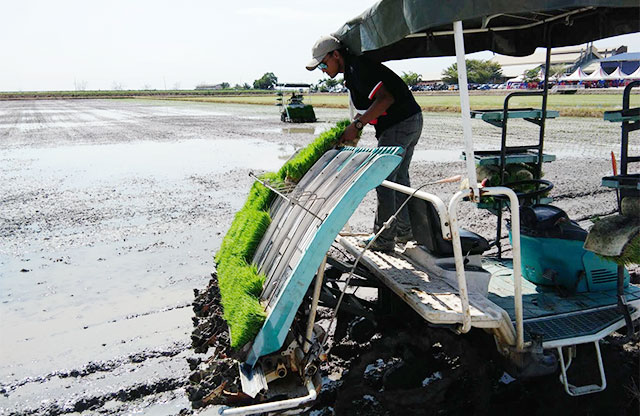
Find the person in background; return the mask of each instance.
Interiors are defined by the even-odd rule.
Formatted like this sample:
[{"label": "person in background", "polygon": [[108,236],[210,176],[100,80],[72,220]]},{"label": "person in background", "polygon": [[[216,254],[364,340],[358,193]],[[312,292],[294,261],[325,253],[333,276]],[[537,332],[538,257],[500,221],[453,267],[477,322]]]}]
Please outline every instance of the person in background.
[{"label": "person in background", "polygon": [[[334,36],[323,36],[312,47],[312,59],[305,67],[311,71],[318,68],[333,79],[338,74],[343,74],[346,87],[350,93],[352,101],[359,113],[343,133],[340,143],[348,143],[357,139],[359,133],[367,123],[375,127],[378,146],[399,146],[403,148],[401,164],[386,179],[410,187],[409,168],[415,146],[420,138],[423,122],[421,110],[407,86],[401,78],[388,68],[380,63],[371,61],[363,57],[350,54]],[[396,241],[403,243],[413,239],[407,206],[397,215],[397,220],[374,241],[370,248],[379,251],[393,251]],[[377,198],[377,208],[373,233],[377,233],[407,198],[405,194],[380,186],[376,188]]]}]

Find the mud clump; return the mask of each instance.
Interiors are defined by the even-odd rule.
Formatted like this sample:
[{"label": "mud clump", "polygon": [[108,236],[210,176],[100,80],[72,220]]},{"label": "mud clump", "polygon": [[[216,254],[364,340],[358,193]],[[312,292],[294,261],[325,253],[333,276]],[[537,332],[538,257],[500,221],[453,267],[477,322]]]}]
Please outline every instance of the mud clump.
[{"label": "mud clump", "polygon": [[191,357],[187,359],[192,372],[189,378],[189,386],[185,389],[194,409],[200,408],[210,405],[241,405],[251,401],[250,397],[241,392],[238,368],[238,362],[230,345],[230,340],[228,327],[223,317],[223,309],[220,302],[220,293],[216,274],[212,273],[208,286],[203,290],[194,289],[195,299],[193,303],[193,310],[195,315],[193,319],[194,329],[191,336],[193,350],[197,353],[204,354],[211,350],[213,351],[209,358]]},{"label": "mud clump", "polygon": [[216,274],[212,272],[212,276],[206,289],[202,291],[194,288],[194,293],[195,299],[193,303],[193,310],[195,315],[192,319],[195,328],[192,333],[191,338],[193,350],[197,353],[206,353],[210,347],[215,349],[219,353],[227,355],[231,353],[229,333],[226,322],[223,317],[223,309],[221,303],[221,298]]}]

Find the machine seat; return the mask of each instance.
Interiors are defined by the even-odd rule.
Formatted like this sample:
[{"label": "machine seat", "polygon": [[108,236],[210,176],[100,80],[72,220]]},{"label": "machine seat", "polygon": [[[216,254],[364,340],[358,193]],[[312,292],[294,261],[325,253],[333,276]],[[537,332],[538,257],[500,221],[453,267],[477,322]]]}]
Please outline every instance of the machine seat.
[{"label": "machine seat", "polygon": [[[414,198],[408,203],[411,224],[414,237],[418,244],[425,246],[431,253],[437,257],[449,257],[453,256],[453,247],[452,242],[444,239],[441,232],[439,215],[435,207],[430,202]],[[488,250],[490,244],[486,239],[478,234],[464,229],[460,229],[460,235],[463,255],[472,254],[481,254]]]}]

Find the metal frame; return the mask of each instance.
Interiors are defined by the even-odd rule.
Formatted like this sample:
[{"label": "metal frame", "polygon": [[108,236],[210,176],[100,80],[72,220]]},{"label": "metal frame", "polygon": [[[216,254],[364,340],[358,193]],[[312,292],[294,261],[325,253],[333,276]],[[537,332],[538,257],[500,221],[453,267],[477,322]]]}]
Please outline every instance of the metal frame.
[{"label": "metal frame", "polygon": [[[619,320],[619,321],[605,328],[594,334],[590,335],[543,342],[543,348],[548,349],[559,348],[574,345],[584,344],[597,341],[604,338],[613,332],[625,326],[624,320]],[[640,318],[640,301],[631,303],[638,308],[631,316],[633,320]]]},{"label": "metal frame", "polygon": [[562,347],[557,348],[561,370],[561,374],[559,378],[562,384],[564,385],[566,393],[574,397],[602,391],[606,388],[607,384],[599,345],[599,341],[594,341],[593,343],[595,347],[600,376],[601,380],[601,384],[599,385],[592,384],[583,386],[575,386],[569,383],[567,375],[567,372],[572,362],[574,352],[573,348],[570,349],[568,362],[565,364],[564,356],[562,351]]},{"label": "metal frame", "polygon": [[315,280],[314,288],[309,316],[304,342],[303,351],[305,354],[308,353],[312,345],[313,330],[315,323],[315,319],[323,281],[325,268],[327,260],[326,254],[317,272]]},{"label": "metal frame", "polygon": [[[533,27],[542,25],[564,19],[566,20],[572,16],[586,12],[586,11],[595,10],[595,7],[586,7],[584,8],[574,10],[531,23],[518,26],[513,26],[495,27],[489,28],[487,27],[490,20],[496,17],[504,15],[513,17],[515,15],[507,14],[497,14],[483,19],[483,24],[481,28],[469,29],[464,30],[463,33],[467,34],[489,32],[496,32],[526,29]],[[455,28],[451,31],[447,30],[443,31],[427,32],[411,34],[407,35],[406,38],[415,38],[437,36],[449,36],[455,33]],[[520,17],[524,19],[526,17]]]},{"label": "metal frame", "polygon": [[[622,142],[621,153],[620,174],[624,175],[628,174],[628,164],[634,162],[640,162],[640,156],[629,156],[628,151],[629,133],[636,130],[640,129],[640,121],[631,122],[629,121],[622,121]],[[640,86],[640,81],[636,80],[627,85],[623,93],[623,101],[622,112],[628,111],[630,108],[630,96],[632,88]]]},{"label": "metal frame", "polygon": [[[291,271],[288,276],[279,273],[278,268],[284,269],[291,257],[286,258],[286,253],[278,259],[274,259],[267,276],[268,280],[277,274],[281,278],[280,282],[272,287],[268,295],[263,289],[262,299],[269,302],[266,307],[267,317],[248,351],[246,363],[253,366],[260,357],[276,351],[281,348],[298,308],[312,280],[319,263],[324,257],[335,237],[351,215],[367,192],[381,183],[400,162],[401,158],[393,153],[398,148],[382,148],[369,152],[352,152],[345,155],[351,163],[357,164],[350,173],[343,169],[339,172],[347,172],[351,176],[338,185],[341,192],[335,192],[327,198],[323,209],[329,213],[321,223],[314,216],[313,230],[303,223],[302,227],[306,230],[294,241],[300,241],[307,248],[302,255],[291,263]],[[299,227],[296,217],[291,228]],[[292,246],[294,239],[290,239],[290,247],[294,250],[300,248]],[[342,158],[335,161],[342,164]],[[365,153],[360,156],[355,153]]]},{"label": "metal frame", "polygon": [[454,39],[458,72],[458,82],[460,93],[461,112],[464,142],[465,144],[465,152],[467,156],[466,165],[469,184],[471,192],[470,199],[475,202],[479,202],[480,198],[478,190],[477,176],[475,168],[475,162],[471,124],[471,118],[466,65],[463,32],[463,26],[461,21],[457,21],[453,23],[454,35]]},{"label": "metal frame", "polygon": [[229,407],[221,409],[218,414],[226,416],[231,416],[259,414],[295,408],[307,403],[314,401],[317,397],[316,387],[311,379],[306,381],[305,386],[307,388],[308,394],[304,396],[296,398],[247,406],[234,408],[229,408]]},{"label": "metal frame", "polygon": [[442,235],[445,240],[451,240],[452,236],[447,208],[442,200],[437,196],[424,191],[416,190],[409,187],[386,180],[380,185],[388,188],[408,195],[412,195],[420,199],[430,202],[435,206],[440,218],[440,224]]},{"label": "metal frame", "polygon": [[[433,203],[438,211],[440,217],[442,230],[445,236],[446,227],[450,231],[454,252],[458,288],[462,306],[462,324],[457,330],[463,334],[471,330],[472,324],[469,303],[469,297],[464,266],[464,256],[461,245],[457,214],[458,205],[465,198],[471,195],[471,190],[458,191],[452,198],[445,212],[444,203],[435,195],[419,191],[385,180],[381,185],[395,190]],[[507,195],[514,209],[512,213],[512,223],[514,229],[512,235],[514,275],[514,305],[516,316],[516,323],[515,328],[511,325],[511,321],[506,312],[502,319],[508,321],[507,328],[501,328],[500,333],[505,334],[504,338],[508,341],[513,340],[513,336],[505,335],[509,333],[515,334],[515,346],[518,351],[524,350],[524,336],[522,290],[522,277],[521,272],[519,204],[517,196],[513,190],[505,187],[493,187],[491,188],[481,188],[481,194],[489,196],[498,195]]]},{"label": "metal frame", "polygon": [[[542,174],[544,136],[546,117],[548,76],[550,56],[550,48],[547,48],[547,58],[545,72],[545,88],[543,92],[535,91],[519,91],[513,92],[507,95],[504,102],[501,126],[502,132],[501,138],[500,159],[500,183],[504,186],[507,162],[506,164],[507,152],[509,149],[530,150],[537,150],[536,172],[535,179],[540,179]],[[540,126],[539,140],[537,145],[510,147],[507,146],[507,126],[509,110],[509,102],[511,98],[517,96],[542,96],[542,101],[541,118],[538,120],[526,119]],[[498,256],[500,259],[502,252],[501,238],[502,226],[502,208],[503,204],[499,200],[497,214],[497,227],[495,244],[498,249]]]}]

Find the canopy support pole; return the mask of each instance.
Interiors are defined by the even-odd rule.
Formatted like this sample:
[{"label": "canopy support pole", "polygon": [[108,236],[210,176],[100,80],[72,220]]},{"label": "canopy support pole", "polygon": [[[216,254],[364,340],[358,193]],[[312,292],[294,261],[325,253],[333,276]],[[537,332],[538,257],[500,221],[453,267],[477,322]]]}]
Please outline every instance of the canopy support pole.
[{"label": "canopy support pole", "polygon": [[[538,150],[538,158],[536,166],[536,178],[540,179],[542,176],[543,152],[545,128],[547,111],[548,96],[549,90],[548,86],[551,67],[551,57],[552,43],[551,34],[553,25],[549,24],[546,28],[545,32],[547,44],[545,59],[545,68],[543,82],[542,109],[541,107],[542,113],[540,123],[539,141]],[[537,197],[536,200],[538,204],[541,197]]]},{"label": "canopy support pole", "polygon": [[479,196],[476,172],[471,125],[470,108],[464,45],[462,21],[453,22],[455,47],[456,53],[459,91],[460,95],[461,110],[463,133],[465,144],[466,165],[469,184],[471,192],[470,199],[475,202],[479,202]]}]

